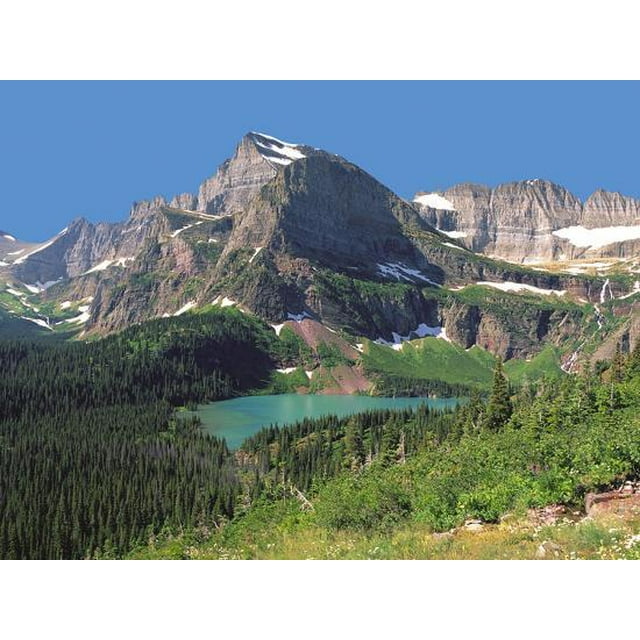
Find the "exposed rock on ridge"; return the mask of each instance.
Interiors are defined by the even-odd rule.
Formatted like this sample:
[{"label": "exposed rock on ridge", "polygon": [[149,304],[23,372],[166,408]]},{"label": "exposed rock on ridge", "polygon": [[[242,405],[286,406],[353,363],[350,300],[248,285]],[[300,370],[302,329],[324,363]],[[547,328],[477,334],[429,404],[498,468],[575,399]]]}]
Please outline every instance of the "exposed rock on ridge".
[{"label": "exposed rock on ridge", "polygon": [[494,189],[482,185],[468,184],[457,185],[437,195],[451,205],[438,209],[438,200],[419,191],[414,201],[427,221],[443,231],[451,233],[472,250],[504,259],[519,262],[542,262],[583,257],[616,256],[625,257],[636,252],[640,244],[640,237],[592,249],[576,246],[566,239],[557,236],[552,232],[576,226],[582,226],[588,229],[615,226],[630,226],[640,224],[640,201],[620,194],[598,190],[583,203],[566,189],[549,181],[537,179],[500,185]]}]

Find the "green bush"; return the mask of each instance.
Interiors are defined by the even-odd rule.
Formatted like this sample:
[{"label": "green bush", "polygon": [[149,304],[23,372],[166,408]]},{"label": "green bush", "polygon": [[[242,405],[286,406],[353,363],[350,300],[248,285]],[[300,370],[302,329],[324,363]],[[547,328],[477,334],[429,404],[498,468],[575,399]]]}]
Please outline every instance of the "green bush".
[{"label": "green bush", "polygon": [[318,524],[334,529],[349,529],[363,531],[387,528],[397,523],[410,513],[411,505],[409,494],[400,484],[387,474],[379,474],[374,470],[365,473],[345,475],[323,486],[314,502]]}]

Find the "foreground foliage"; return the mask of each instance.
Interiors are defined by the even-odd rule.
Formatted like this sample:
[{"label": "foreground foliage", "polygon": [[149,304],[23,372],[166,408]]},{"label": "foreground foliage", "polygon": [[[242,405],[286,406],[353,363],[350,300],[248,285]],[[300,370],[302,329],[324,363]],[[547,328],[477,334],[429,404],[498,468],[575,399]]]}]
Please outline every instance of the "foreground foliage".
[{"label": "foreground foliage", "polygon": [[[289,428],[264,430],[246,442],[244,472],[253,471],[260,489],[230,524],[201,542],[173,537],[138,551],[135,557],[162,557],[168,544],[179,557],[291,558],[538,557],[543,538],[557,541],[560,551],[553,546],[551,556],[566,557],[637,557],[639,518],[613,526],[586,521],[578,526],[572,522],[543,533],[526,523],[528,511],[551,504],[566,504],[576,514],[582,513],[585,492],[607,488],[640,474],[640,351],[619,360],[601,376],[587,375],[557,383],[523,387],[506,405],[504,380],[498,366],[493,393],[487,404],[477,396],[454,413],[373,412],[342,420],[305,421]],[[485,522],[483,537],[476,538],[462,526],[469,518]],[[433,535],[456,528],[455,535]],[[512,514],[506,523],[500,524],[505,514]],[[618,527],[620,535],[607,532]]]}]

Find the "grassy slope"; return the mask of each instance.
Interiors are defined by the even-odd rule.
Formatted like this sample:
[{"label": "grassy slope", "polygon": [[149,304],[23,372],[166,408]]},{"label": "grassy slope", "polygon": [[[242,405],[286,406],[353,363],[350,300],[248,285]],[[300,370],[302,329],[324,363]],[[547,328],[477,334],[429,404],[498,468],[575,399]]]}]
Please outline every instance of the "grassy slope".
[{"label": "grassy slope", "polygon": [[510,360],[505,363],[505,372],[511,382],[516,385],[522,384],[525,380],[534,381],[539,379],[545,376],[550,377],[560,377],[564,374],[559,364],[559,356],[557,351],[554,347],[549,345],[529,361],[518,359],[514,359]]},{"label": "grassy slope", "polygon": [[242,519],[226,527],[220,533],[197,532],[190,535],[168,536],[150,540],[149,545],[135,551],[129,556],[133,559],[640,559],[640,541],[633,537],[640,533],[640,513],[625,517],[605,516],[594,519],[562,519],[554,524],[544,525],[530,517],[508,518],[498,524],[484,525],[478,533],[461,527],[444,534],[433,534],[426,525],[418,523],[402,526],[388,533],[378,532],[368,535],[361,532],[331,530],[316,525],[313,513],[302,511],[294,500],[255,507]]},{"label": "grassy slope", "polygon": [[[476,346],[468,350],[449,342],[440,339],[426,338],[406,343],[400,351],[371,342],[366,342],[363,361],[366,370],[375,373],[415,378],[419,380],[438,380],[452,384],[473,385],[487,389],[491,383],[495,358],[488,352]],[[545,375],[552,376],[562,375],[556,350],[549,346],[529,361],[515,359],[507,362],[504,369],[512,383],[520,384],[526,379],[535,380]]]}]

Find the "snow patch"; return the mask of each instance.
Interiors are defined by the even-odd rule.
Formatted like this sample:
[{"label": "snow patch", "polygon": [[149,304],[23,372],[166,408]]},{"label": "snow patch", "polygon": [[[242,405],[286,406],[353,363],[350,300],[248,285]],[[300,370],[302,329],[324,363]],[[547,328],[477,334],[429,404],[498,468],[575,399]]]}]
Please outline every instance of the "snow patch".
[{"label": "snow patch", "polygon": [[2,237],[10,241],[15,242],[16,242],[16,238],[12,236],[9,234],[3,234]]},{"label": "snow patch", "polygon": [[452,243],[446,242],[442,242],[443,246],[447,246],[458,250],[467,251],[467,249],[463,247],[456,245]]},{"label": "snow patch", "polygon": [[447,336],[445,328],[440,326],[429,326],[424,323],[420,323],[417,328],[405,336],[404,336],[392,331],[392,341],[385,340],[384,338],[379,338],[374,341],[375,343],[390,347],[396,350],[401,350],[404,343],[418,338],[433,337],[443,339],[448,342],[451,342],[450,338]]},{"label": "snow patch", "polygon": [[249,263],[250,265],[263,248],[262,246],[260,247],[256,247],[253,254],[249,260]]},{"label": "snow patch", "polygon": [[461,231],[450,231],[438,230],[442,233],[454,239],[467,237],[467,232]]},{"label": "snow patch", "polygon": [[289,165],[295,160],[301,159],[307,157],[297,148],[301,145],[285,142],[268,135],[256,132],[252,132],[252,139],[263,158],[271,162],[282,165]]},{"label": "snow patch", "polygon": [[61,309],[65,309],[69,308],[72,304],[72,302],[70,301],[65,301],[60,304]]},{"label": "snow patch", "polygon": [[239,304],[237,302],[227,297],[223,297],[219,295],[213,300],[212,305],[219,305],[223,308]]},{"label": "snow patch", "polygon": [[382,276],[399,280],[403,279],[409,282],[415,283],[416,278],[423,281],[438,287],[441,285],[431,280],[418,270],[409,268],[399,263],[385,263],[383,264],[377,263],[378,271]]},{"label": "snow patch", "polygon": [[414,198],[413,202],[435,209],[442,210],[456,211],[452,203],[440,194],[434,192],[427,194],[421,195]]},{"label": "snow patch", "polygon": [[62,277],[59,279],[42,283],[39,281],[33,284],[24,284],[25,288],[26,288],[32,293],[37,294],[47,290],[47,289],[61,281],[62,281]]},{"label": "snow patch", "polygon": [[553,235],[567,240],[573,245],[577,247],[589,247],[593,249],[601,248],[613,243],[629,240],[640,239],[640,225],[630,226],[616,226],[588,229],[580,225],[563,228],[553,232]]},{"label": "snow patch", "polygon": [[633,290],[629,293],[623,296],[620,296],[618,299],[622,300],[630,297],[634,295],[639,292],[640,292],[640,281],[635,281],[633,288]]},{"label": "snow patch", "polygon": [[29,321],[37,325],[52,331],[54,330],[52,328],[46,320],[37,318],[33,318],[25,316],[21,316],[20,315],[21,319]]},{"label": "snow patch", "polygon": [[475,284],[482,286],[492,287],[507,292],[518,292],[525,291],[540,295],[552,295],[563,296],[566,294],[566,290],[562,290],[544,289],[522,283],[510,282],[502,282],[480,281]]},{"label": "snow patch", "polygon": [[277,372],[284,374],[288,374],[292,373],[297,370],[297,367],[288,367],[286,368],[280,369],[276,369]]},{"label": "snow patch", "polygon": [[82,274],[85,275],[94,272],[102,271],[107,269],[112,263],[112,260],[105,260],[91,268]]},{"label": "snow patch", "polygon": [[12,252],[10,252],[6,255],[11,256],[18,255],[24,252],[26,250],[24,249],[20,249],[20,250]]},{"label": "snow patch", "polygon": [[355,345],[355,349],[360,352],[362,353],[364,350],[364,344],[362,343],[358,343]]},{"label": "snow patch", "polygon": [[87,322],[90,317],[89,306],[82,306],[78,308],[81,312],[80,315],[70,319],[64,321],[68,323],[79,324],[83,324]]},{"label": "snow patch", "polygon": [[56,240],[64,235],[68,230],[67,226],[53,238],[47,242],[41,245],[32,251],[26,254],[15,260],[14,264],[20,264],[30,257],[40,252],[53,244]]},{"label": "snow patch", "polygon": [[313,376],[314,371],[306,371],[305,369],[305,373],[309,380],[311,380]]},{"label": "snow patch", "polygon": [[171,239],[176,237],[184,231],[195,226],[201,225],[204,221],[202,220],[195,223],[189,224],[183,227],[172,232],[170,235]]},{"label": "snow patch", "polygon": [[280,333],[285,325],[285,323],[280,324],[270,325],[275,331],[276,334],[279,338]]},{"label": "snow patch", "polygon": [[173,314],[173,316],[179,316],[185,313],[195,307],[196,307],[196,302],[194,301],[190,301],[186,303],[186,304]]},{"label": "snow patch", "polygon": [[0,261],[0,266],[9,266],[9,263],[5,262],[1,260]]}]

